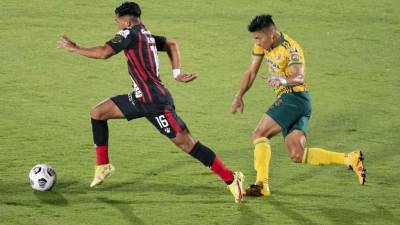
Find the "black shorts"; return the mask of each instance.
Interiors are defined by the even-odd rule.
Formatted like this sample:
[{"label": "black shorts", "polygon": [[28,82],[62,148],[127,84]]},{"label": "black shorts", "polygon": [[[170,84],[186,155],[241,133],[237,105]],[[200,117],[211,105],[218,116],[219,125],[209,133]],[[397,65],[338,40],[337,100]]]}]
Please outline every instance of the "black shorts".
[{"label": "black shorts", "polygon": [[169,138],[173,138],[176,137],[176,134],[183,131],[187,129],[185,124],[181,118],[176,114],[174,105],[171,98],[171,103],[162,104],[150,103],[143,103],[139,101],[138,102],[131,92],[130,94],[119,95],[111,98],[111,99],[117,106],[121,110],[125,117],[128,121],[139,118],[145,117],[163,134]]}]

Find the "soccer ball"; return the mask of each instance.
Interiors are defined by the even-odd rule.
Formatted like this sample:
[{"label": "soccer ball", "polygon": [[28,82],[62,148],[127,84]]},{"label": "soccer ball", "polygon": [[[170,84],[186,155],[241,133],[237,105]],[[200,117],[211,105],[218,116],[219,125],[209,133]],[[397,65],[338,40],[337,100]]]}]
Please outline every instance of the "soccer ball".
[{"label": "soccer ball", "polygon": [[29,176],[29,180],[31,187],[35,190],[41,191],[45,191],[49,190],[55,185],[56,181],[56,174],[52,167],[48,165],[44,164],[38,164],[33,167],[30,171]]}]

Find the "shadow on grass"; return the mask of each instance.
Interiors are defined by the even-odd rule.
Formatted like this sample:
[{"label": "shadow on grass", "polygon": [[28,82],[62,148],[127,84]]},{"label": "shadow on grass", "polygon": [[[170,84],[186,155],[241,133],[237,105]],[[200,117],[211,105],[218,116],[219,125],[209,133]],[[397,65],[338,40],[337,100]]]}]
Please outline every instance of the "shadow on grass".
[{"label": "shadow on grass", "polygon": [[[301,182],[303,183],[313,179],[316,175],[317,176],[322,173],[322,170],[318,169],[318,166],[308,166],[312,169],[307,169],[306,171],[299,173],[298,172],[295,176],[289,177],[286,179],[281,183],[277,183],[273,185],[274,187],[274,189],[280,189],[293,186],[294,185]],[[304,170],[305,167],[307,167],[307,165],[299,165],[299,170]]]},{"label": "shadow on grass", "polygon": [[[157,168],[152,169],[148,171],[144,171],[131,181],[125,182],[120,182],[116,183],[107,181],[106,185],[98,186],[97,190],[113,191],[130,192],[140,193],[159,192],[164,192],[171,195],[190,195],[194,194],[198,195],[207,196],[217,195],[221,193],[216,187],[204,185],[191,185],[186,182],[181,182],[183,184],[180,184],[180,177],[177,175],[167,181],[164,179],[158,183],[149,181],[149,177],[154,176],[162,176],[160,174],[175,170],[184,166],[184,163],[178,163],[174,162],[166,165],[165,164]],[[199,172],[204,172],[204,174],[200,174],[193,177],[193,179],[201,179],[207,176],[212,175],[212,172],[199,165]],[[224,189],[224,184],[222,184],[221,189]],[[225,194],[230,194],[227,190]],[[218,179],[217,175],[214,179]]]},{"label": "shadow on grass", "polygon": [[90,191],[89,187],[89,183],[81,183],[77,181],[66,180],[58,182],[52,191],[61,192],[61,193],[70,194],[86,194]]},{"label": "shadow on grass", "polygon": [[[201,185],[190,185],[186,184],[184,185],[172,183],[158,183],[139,181],[134,182],[125,182],[111,183],[106,186],[95,188],[98,190],[114,191],[129,192],[141,193],[156,192],[164,192],[169,194],[178,195],[188,195],[192,194],[201,195],[216,195],[222,193],[216,188],[211,186]],[[230,194],[227,190],[225,194]]]},{"label": "shadow on grass", "polygon": [[313,198],[342,198],[342,196],[330,194],[319,194],[321,193],[315,194],[306,193],[290,192],[285,192],[278,190],[274,190],[273,193],[273,195],[288,196],[292,196],[298,198],[298,197]]},{"label": "shadow on grass", "polygon": [[[152,183],[141,181],[131,182],[114,183],[109,186],[105,186],[97,188],[96,190],[100,191],[104,190],[112,192],[130,192],[136,195],[140,195],[144,194],[149,196],[158,195],[161,193],[165,193],[168,199],[156,200],[136,201],[138,200],[130,201],[125,202],[135,204],[133,203],[147,204],[170,203],[176,203],[205,204],[220,204],[231,203],[233,202],[233,198],[228,190],[225,190],[223,185],[220,189],[214,187],[202,185],[182,185],[171,183]],[[194,196],[191,200],[181,199],[177,200],[174,198],[179,196],[183,196],[181,197],[186,198],[185,196]],[[226,195],[227,198],[223,197],[220,198],[221,195]]]},{"label": "shadow on grass", "polygon": [[33,191],[34,194],[41,202],[42,203],[59,206],[64,206],[68,205],[68,200],[61,194],[56,191],[44,191],[46,192]]},{"label": "shadow on grass", "polygon": [[135,215],[132,207],[130,203],[125,201],[114,200],[103,197],[97,197],[98,200],[105,203],[118,210],[122,214],[123,218],[129,222],[131,224],[145,225],[145,222]]},{"label": "shadow on grass", "polygon": [[[374,205],[376,211],[365,212],[355,209],[333,208],[327,208],[321,209],[322,213],[334,223],[337,224],[354,224],[365,223],[388,224],[400,224],[400,218],[395,216],[388,210],[381,206]],[[377,221],[381,221],[380,223]]]},{"label": "shadow on grass", "polygon": [[236,224],[244,225],[245,224],[262,224],[268,222],[267,219],[268,218],[265,218],[261,215],[257,213],[250,208],[245,203],[244,205],[243,203],[239,205],[240,217],[237,222]]},{"label": "shadow on grass", "polygon": [[297,206],[291,204],[291,203],[282,202],[275,199],[273,198],[275,197],[271,196],[270,195],[268,203],[272,205],[275,209],[279,211],[283,214],[290,218],[295,222],[293,223],[304,224],[319,224],[314,222],[303,215],[302,212],[298,212],[295,207]]}]

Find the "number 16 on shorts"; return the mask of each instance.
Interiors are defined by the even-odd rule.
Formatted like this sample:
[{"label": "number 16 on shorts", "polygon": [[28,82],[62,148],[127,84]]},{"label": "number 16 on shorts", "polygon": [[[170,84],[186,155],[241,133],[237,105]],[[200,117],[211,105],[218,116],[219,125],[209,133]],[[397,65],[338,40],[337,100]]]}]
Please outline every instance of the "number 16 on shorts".
[{"label": "number 16 on shorts", "polygon": [[169,123],[168,122],[166,118],[165,119],[165,115],[161,115],[156,117],[155,118],[158,124],[161,129],[165,129],[163,130],[167,133],[170,133]]}]

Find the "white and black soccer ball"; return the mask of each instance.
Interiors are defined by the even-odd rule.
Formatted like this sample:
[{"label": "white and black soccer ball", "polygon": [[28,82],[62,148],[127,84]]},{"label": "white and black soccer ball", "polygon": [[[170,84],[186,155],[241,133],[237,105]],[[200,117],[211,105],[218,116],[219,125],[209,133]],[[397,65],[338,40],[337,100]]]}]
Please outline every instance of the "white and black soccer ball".
[{"label": "white and black soccer ball", "polygon": [[56,174],[54,170],[51,166],[44,164],[38,164],[33,167],[30,171],[29,176],[29,181],[31,186],[34,190],[43,191],[51,190],[51,188],[55,185],[56,181]]}]

